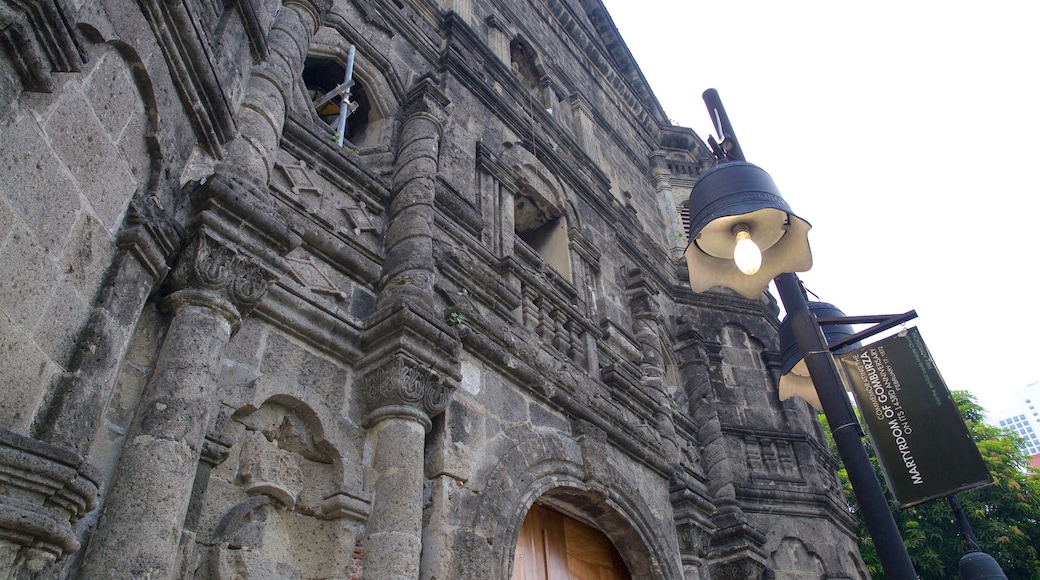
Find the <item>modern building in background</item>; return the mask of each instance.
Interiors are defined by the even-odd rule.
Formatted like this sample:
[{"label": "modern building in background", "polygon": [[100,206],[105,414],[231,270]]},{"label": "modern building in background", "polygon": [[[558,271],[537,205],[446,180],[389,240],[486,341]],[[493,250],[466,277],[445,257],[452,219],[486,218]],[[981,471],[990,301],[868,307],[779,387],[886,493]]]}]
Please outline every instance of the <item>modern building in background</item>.
[{"label": "modern building in background", "polygon": [[[778,401],[777,305],[767,294],[751,301],[725,290],[692,294],[685,269],[682,211],[692,185],[714,162],[701,136],[670,123],[599,0],[0,0],[0,495],[0,570],[16,578],[492,579],[517,578],[758,579],[868,578],[833,460],[812,409],[801,399]],[[691,49],[687,76],[715,53]]]},{"label": "modern building in background", "polygon": [[1040,381],[1036,381],[1015,392],[1016,403],[996,413],[997,421],[1000,427],[1014,430],[1023,440],[1023,452],[1030,457],[1030,465],[1040,468]]}]

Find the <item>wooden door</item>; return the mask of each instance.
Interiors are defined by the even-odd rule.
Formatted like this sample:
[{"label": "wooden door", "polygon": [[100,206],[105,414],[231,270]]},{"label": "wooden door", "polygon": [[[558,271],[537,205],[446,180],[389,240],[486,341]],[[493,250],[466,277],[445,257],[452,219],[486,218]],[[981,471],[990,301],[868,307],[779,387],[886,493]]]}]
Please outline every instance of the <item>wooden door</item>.
[{"label": "wooden door", "polygon": [[630,576],[616,549],[605,534],[572,518],[535,504],[529,511],[521,528],[515,552],[512,580],[630,580]]}]

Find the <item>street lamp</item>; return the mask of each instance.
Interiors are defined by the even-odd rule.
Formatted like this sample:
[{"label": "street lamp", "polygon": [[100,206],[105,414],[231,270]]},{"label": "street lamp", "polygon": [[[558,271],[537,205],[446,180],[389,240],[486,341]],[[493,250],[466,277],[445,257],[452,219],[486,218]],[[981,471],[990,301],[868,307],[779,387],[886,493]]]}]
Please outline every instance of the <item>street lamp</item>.
[{"label": "street lamp", "polygon": [[[780,322],[779,337],[781,356],[781,375],[778,385],[778,396],[781,401],[793,397],[799,397],[810,403],[816,410],[823,410],[815,387],[809,374],[794,335],[790,320],[786,317]],[[826,342],[833,352],[833,345],[856,333],[851,324],[845,322],[845,314],[832,304],[816,301],[808,301],[808,307],[816,320],[831,318],[841,319],[840,323],[829,325],[821,325]],[[859,346],[857,342],[848,346]]]},{"label": "street lamp", "polygon": [[[716,91],[710,88],[702,94],[721,140],[707,139],[720,163],[702,176],[691,192],[689,245],[685,253],[693,291],[702,291],[717,285],[726,286],[751,299],[759,297],[773,279],[784,305],[791,328],[827,419],[839,454],[846,469],[865,523],[887,577],[898,580],[918,578],[893,516],[865,449],[859,424],[850,405],[823,332],[810,310],[800,282],[794,272],[806,271],[813,265],[806,234],[811,226],[793,213],[766,172],[746,161]],[[739,240],[748,237],[761,249],[762,264],[750,274],[743,273],[734,263],[734,252]]]}]

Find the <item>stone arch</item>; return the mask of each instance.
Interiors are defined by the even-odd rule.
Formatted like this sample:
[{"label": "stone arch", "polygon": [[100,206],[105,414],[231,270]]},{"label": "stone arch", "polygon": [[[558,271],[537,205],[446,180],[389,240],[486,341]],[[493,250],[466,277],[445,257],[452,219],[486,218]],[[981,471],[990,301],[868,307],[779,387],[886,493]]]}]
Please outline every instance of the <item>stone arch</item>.
[{"label": "stone arch", "polygon": [[[162,152],[158,133],[159,119],[158,106],[154,87],[144,62],[134,47],[120,40],[113,39],[105,41],[120,57],[125,64],[127,73],[138,93],[141,100],[143,118],[138,123],[130,119],[126,125],[128,129],[136,124],[136,128],[131,131],[134,138],[140,138],[137,151],[132,151],[129,144],[122,144],[127,156],[134,152],[138,157],[131,164],[131,169],[141,184],[135,198],[147,197],[156,190],[160,181]],[[86,38],[95,38],[101,43],[101,34],[87,24],[80,24]],[[124,140],[128,137],[124,130]]]},{"label": "stone arch", "polygon": [[577,205],[572,199],[565,199],[563,206],[565,209],[565,213],[568,217],[568,224],[571,229],[576,230],[584,235],[585,234],[580,212],[579,213]]},{"label": "stone arch", "polygon": [[609,472],[604,478],[615,484],[603,485],[590,476],[578,441],[555,434],[540,434],[526,437],[500,455],[499,461],[485,469],[479,479],[485,486],[466,510],[471,520],[461,528],[471,530],[465,555],[455,562],[459,577],[507,577],[512,568],[514,551],[521,526],[531,506],[537,501],[593,526],[605,533],[619,551],[634,579],[681,578],[680,565],[669,556],[678,553],[676,533],[662,533],[662,522],[651,519],[652,509],[640,495],[638,486],[628,482],[626,476],[609,466],[600,465],[596,470]]},{"label": "stone arch", "polygon": [[616,489],[593,491],[584,486],[577,487],[558,485],[550,488],[535,500],[580,520],[584,520],[606,534],[616,547],[634,579],[644,578],[649,579],[678,577],[678,569],[670,559],[662,556],[677,552],[677,546],[669,546],[661,533],[660,526],[641,517],[650,507],[638,496]]},{"label": "stone arch", "polygon": [[[330,484],[339,487],[361,487],[360,473],[351,473],[346,470],[347,464],[361,463],[351,446],[361,432],[360,428],[347,424],[336,412],[321,401],[321,395],[302,387],[291,395],[276,391],[257,381],[253,400],[246,402],[233,412],[228,423],[234,422],[244,425],[248,430],[259,431],[272,441],[276,440],[279,447],[297,454],[309,460],[328,465],[336,477]],[[226,424],[222,432],[229,433],[234,429]]]}]

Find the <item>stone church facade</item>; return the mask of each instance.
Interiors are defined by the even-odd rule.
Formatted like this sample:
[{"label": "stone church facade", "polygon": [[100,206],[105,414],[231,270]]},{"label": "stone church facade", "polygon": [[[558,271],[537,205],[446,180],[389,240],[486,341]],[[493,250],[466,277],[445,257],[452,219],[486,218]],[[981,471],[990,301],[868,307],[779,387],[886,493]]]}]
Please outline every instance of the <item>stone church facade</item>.
[{"label": "stone church facade", "polygon": [[[656,579],[867,578],[830,454],[811,409],[801,400],[778,401],[777,307],[768,296],[750,302],[724,290],[695,295],[684,282],[682,206],[696,177],[714,163],[700,136],[668,121],[599,0],[0,0],[0,578],[502,579],[543,577],[554,557],[575,577]],[[335,92],[350,68],[354,82],[342,147],[338,142]],[[610,559],[583,555],[575,530],[603,537]],[[528,543],[521,531],[534,513],[560,523]]]}]

